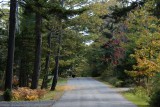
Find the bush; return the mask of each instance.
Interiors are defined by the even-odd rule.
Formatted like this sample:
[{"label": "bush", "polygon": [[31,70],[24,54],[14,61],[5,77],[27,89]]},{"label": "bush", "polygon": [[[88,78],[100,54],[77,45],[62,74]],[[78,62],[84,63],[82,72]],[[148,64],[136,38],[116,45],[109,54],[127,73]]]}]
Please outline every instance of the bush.
[{"label": "bush", "polygon": [[124,86],[124,82],[123,81],[118,79],[115,77],[111,77],[107,79],[104,80],[115,86],[116,87],[123,87]]},{"label": "bush", "polygon": [[150,102],[151,107],[160,107],[160,73],[158,74],[153,78],[153,82],[152,85],[150,99],[151,97],[149,104]]},{"label": "bush", "polygon": [[129,87],[134,87],[135,85],[133,80],[131,79],[126,79],[124,82],[124,86]]},{"label": "bush", "polygon": [[33,90],[26,87],[21,87],[23,88],[19,88],[15,90],[13,90],[12,94],[13,92],[13,100],[27,100],[31,101],[32,100],[36,100],[42,97],[43,97],[46,92],[45,90],[37,89]]},{"label": "bush", "polygon": [[114,78],[113,75],[114,77],[113,73],[114,73],[113,69],[109,68],[107,69],[105,69],[101,75],[102,80],[107,81],[110,79],[113,79]]},{"label": "bush", "polygon": [[154,94],[152,94],[150,102],[150,106],[153,107],[160,107],[160,90],[156,90],[158,91],[154,92]]},{"label": "bush", "polygon": [[108,80],[109,83],[115,86],[116,81],[117,81],[119,80],[115,77],[110,77]]},{"label": "bush", "polygon": [[115,86],[118,87],[123,87],[124,86],[124,82],[122,80],[118,80],[115,82]]},{"label": "bush", "polygon": [[149,99],[149,97],[147,89],[141,86],[137,87],[133,88],[135,89],[130,90],[132,93],[141,98],[146,100],[147,102]]},{"label": "bush", "polygon": [[3,97],[5,101],[11,101],[12,99],[12,93],[10,89],[6,89],[8,90],[4,91]]}]

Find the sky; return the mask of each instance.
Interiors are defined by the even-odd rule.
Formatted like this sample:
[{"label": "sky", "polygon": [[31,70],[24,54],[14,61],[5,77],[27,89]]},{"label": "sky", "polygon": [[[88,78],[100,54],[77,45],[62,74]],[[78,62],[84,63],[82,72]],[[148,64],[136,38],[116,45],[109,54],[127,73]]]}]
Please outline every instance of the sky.
[{"label": "sky", "polygon": [[7,4],[9,0],[0,0],[0,9],[3,8],[10,8],[6,5],[4,4]]}]

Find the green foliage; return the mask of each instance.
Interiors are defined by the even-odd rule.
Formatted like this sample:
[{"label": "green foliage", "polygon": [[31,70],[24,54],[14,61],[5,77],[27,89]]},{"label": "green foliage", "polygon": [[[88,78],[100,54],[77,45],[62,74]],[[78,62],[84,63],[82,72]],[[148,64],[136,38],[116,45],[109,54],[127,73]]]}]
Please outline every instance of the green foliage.
[{"label": "green foliage", "polygon": [[126,92],[122,93],[124,97],[128,100],[132,102],[136,105],[138,106],[136,107],[150,107],[148,101],[146,101],[146,100],[141,98],[130,92]]},{"label": "green foliage", "polygon": [[139,86],[140,87],[135,87],[135,88],[130,90],[130,92],[137,96],[138,97],[139,97],[146,100],[147,102],[149,99],[149,94],[146,88]]},{"label": "green foliage", "polygon": [[124,81],[120,80],[115,77],[111,77],[107,79],[107,82],[111,84],[116,87],[123,87],[124,85]]},{"label": "green foliage", "polygon": [[155,75],[157,76],[153,76],[155,77],[151,80],[153,81],[151,86],[149,87],[151,87],[150,92],[150,99],[149,104],[150,102],[151,107],[159,107],[160,105],[159,101],[160,99],[160,74],[159,73]]},{"label": "green foliage", "polygon": [[4,91],[3,96],[4,100],[7,101],[11,101],[12,99],[12,91],[10,89],[6,89],[8,90]]},{"label": "green foliage", "polygon": [[159,19],[158,19],[154,16],[152,16],[150,11],[148,11],[154,4],[151,2],[147,2],[144,6],[143,8],[139,8],[135,10],[131,13],[130,12],[129,17],[125,22],[128,27],[128,31],[126,34],[129,39],[132,43],[134,47],[134,53],[130,54],[130,56],[136,60],[136,62],[133,67],[133,70],[131,70],[127,73],[133,77],[142,79],[145,78],[149,78],[156,74],[159,70],[160,65],[159,64],[159,51],[158,53],[159,47],[159,38],[160,40],[159,33],[160,30],[159,25]]},{"label": "green foliage", "polygon": [[151,107],[160,107],[160,101],[159,103],[160,99],[160,90],[156,90],[151,96],[151,98],[150,103]]}]

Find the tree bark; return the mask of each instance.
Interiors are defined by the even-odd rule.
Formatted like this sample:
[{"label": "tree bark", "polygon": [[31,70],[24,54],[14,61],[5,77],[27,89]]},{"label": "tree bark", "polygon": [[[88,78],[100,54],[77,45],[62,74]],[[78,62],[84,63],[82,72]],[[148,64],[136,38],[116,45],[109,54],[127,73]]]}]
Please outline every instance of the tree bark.
[{"label": "tree bark", "polygon": [[[55,58],[55,65],[54,74],[52,82],[51,91],[54,91],[56,87],[58,79],[59,66],[59,62],[60,50],[61,45],[62,33],[62,20],[61,19],[59,20],[61,24],[60,27],[61,25],[60,31],[60,35],[58,37],[58,45],[57,54]],[[63,8],[64,2],[64,0],[60,0],[60,3]]]},{"label": "tree bark", "polygon": [[15,40],[15,32],[16,16],[16,0],[10,0],[10,11],[9,26],[9,34],[8,45],[8,49],[7,64],[6,70],[5,81],[5,90],[10,89],[8,90],[12,90],[12,80],[13,70],[14,56]]},{"label": "tree bark", "polygon": [[32,77],[31,89],[37,89],[38,85],[38,81],[41,69],[41,52],[42,38],[41,33],[42,19],[41,15],[37,12],[36,13],[36,22],[35,26],[36,40],[36,45],[35,58],[34,69]]},{"label": "tree bark", "polygon": [[28,87],[28,75],[26,67],[27,64],[25,59],[23,58],[25,57],[22,57],[20,66],[19,79],[19,87]]},{"label": "tree bark", "polygon": [[[50,60],[50,54],[51,54],[50,50],[47,52],[46,60],[45,69],[45,73],[42,84],[41,89],[46,88],[48,87],[48,83],[47,85],[48,79],[48,73]],[[48,45],[48,49],[52,49],[51,48],[51,37],[52,33],[50,33],[49,35],[48,33],[47,41]]]},{"label": "tree bark", "polygon": [[57,54],[55,58],[55,65],[54,74],[52,82],[51,91],[54,91],[57,84],[58,76],[59,67],[59,63],[60,49],[61,41],[62,35],[62,31],[61,33],[58,37],[58,45]]}]

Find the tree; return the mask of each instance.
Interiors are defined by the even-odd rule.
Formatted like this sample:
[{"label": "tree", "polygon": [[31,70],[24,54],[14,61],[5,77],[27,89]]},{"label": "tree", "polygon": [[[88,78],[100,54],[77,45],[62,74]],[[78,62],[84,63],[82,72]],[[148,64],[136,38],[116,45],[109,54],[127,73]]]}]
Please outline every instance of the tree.
[{"label": "tree", "polygon": [[[152,1],[145,3],[144,7],[140,8],[138,8],[129,14],[129,16],[125,23],[128,27],[128,32],[126,32],[126,34],[131,44],[130,45],[135,46],[134,49],[134,54],[133,52],[130,56],[136,60],[136,62],[133,66],[133,70],[128,71],[127,73],[136,79],[136,81],[138,84],[139,85],[144,85],[146,79],[147,80],[155,75],[155,74],[159,72],[159,39],[160,41],[159,35],[159,31],[160,29],[158,25],[159,25],[159,19],[154,16],[153,15],[150,10],[151,9],[154,7],[154,3]],[[130,44],[126,44],[128,45]]]},{"label": "tree", "polygon": [[48,86],[47,84],[48,82],[49,67],[50,61],[51,52],[50,48],[51,50],[51,39],[52,33],[51,31],[48,35],[47,39],[48,49],[46,57],[45,68],[45,72],[42,83],[41,89],[49,87]]},{"label": "tree", "polygon": [[[36,21],[35,27],[36,41],[36,48],[34,49],[36,49],[35,53],[35,57],[34,70],[32,77],[32,82],[31,87],[32,89],[36,89],[38,86],[38,81],[40,73],[41,67],[41,49],[42,41],[41,30],[42,22],[42,18],[40,14],[41,13],[36,12],[36,17],[35,15]],[[39,9],[42,7],[38,7]]]},{"label": "tree", "polygon": [[32,55],[36,52],[34,51],[35,47],[35,39],[34,34],[35,22],[34,24],[35,17],[34,13],[29,12],[29,10],[22,8],[24,7],[18,7],[23,10],[21,11],[23,12],[19,13],[20,19],[20,23],[19,27],[20,31],[17,35],[16,38],[16,42],[15,47],[16,45],[15,54],[15,65],[17,66],[14,73],[15,74],[19,76],[19,86],[22,87],[28,87],[29,85],[29,81],[31,77],[34,65],[34,55]]},{"label": "tree", "polygon": [[10,11],[9,26],[9,34],[8,45],[8,49],[7,64],[6,72],[5,83],[5,90],[9,89],[12,90],[12,80],[13,70],[14,56],[15,40],[15,32],[16,16],[16,4],[17,4],[16,0],[11,0],[10,3]]},{"label": "tree", "polygon": [[[62,33],[64,32],[60,31],[60,33],[58,37],[57,38],[58,47],[57,50],[55,58],[55,62],[54,75],[51,87],[51,90],[55,90],[55,88],[57,84],[58,76],[59,68],[59,64],[60,50],[61,45]],[[62,29],[63,28],[59,29],[62,30]],[[62,25],[61,24],[61,26],[62,26]]]},{"label": "tree", "polygon": [[71,10],[69,10],[65,9],[64,4],[64,0],[60,0],[60,4],[59,4],[63,10],[63,11],[57,14],[56,15],[57,20],[58,18],[57,22],[58,21],[60,25],[59,30],[59,34],[57,38],[58,47],[57,48],[57,52],[55,58],[55,66],[53,79],[51,87],[51,90],[55,90],[55,88],[57,84],[59,69],[59,64],[60,50],[61,46],[62,42],[61,44],[62,39],[63,31],[65,27],[63,23],[63,21],[67,21],[65,20],[69,19],[69,16],[72,16],[76,14],[80,14],[84,12],[86,9],[81,8],[83,9]]}]

